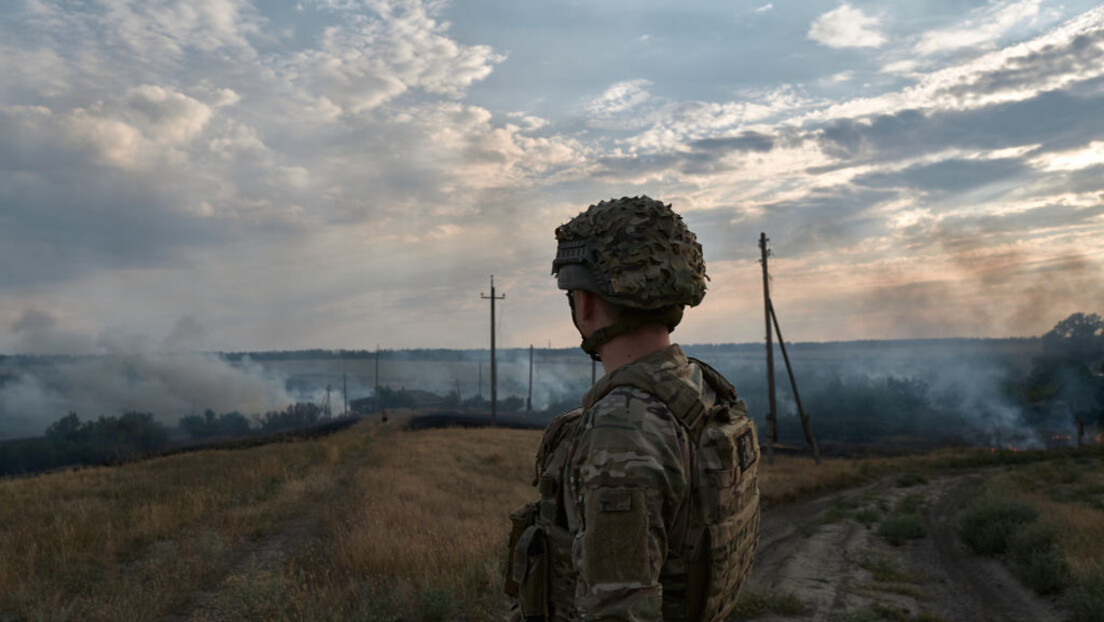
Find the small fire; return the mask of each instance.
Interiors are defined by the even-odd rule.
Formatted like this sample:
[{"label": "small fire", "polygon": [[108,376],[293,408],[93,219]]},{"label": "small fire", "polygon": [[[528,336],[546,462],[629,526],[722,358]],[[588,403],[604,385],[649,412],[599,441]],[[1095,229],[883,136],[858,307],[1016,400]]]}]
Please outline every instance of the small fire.
[{"label": "small fire", "polygon": [[1052,436],[1052,440],[1072,440],[1072,435],[1060,435],[1056,434]]},{"label": "small fire", "polygon": [[1104,433],[1099,433],[1094,437],[1093,442],[1095,443],[1099,443],[1104,442]]}]

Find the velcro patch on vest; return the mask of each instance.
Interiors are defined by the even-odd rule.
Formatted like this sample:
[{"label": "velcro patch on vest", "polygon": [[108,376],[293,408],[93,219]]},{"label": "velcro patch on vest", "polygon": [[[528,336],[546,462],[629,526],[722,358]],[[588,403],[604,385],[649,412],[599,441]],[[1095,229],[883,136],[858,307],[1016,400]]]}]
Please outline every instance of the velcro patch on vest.
[{"label": "velcro patch on vest", "polygon": [[757,458],[757,449],[755,445],[754,435],[751,430],[748,430],[737,438],[737,448],[740,467],[741,471],[745,471],[753,465]]},{"label": "velcro patch on vest", "polygon": [[632,510],[632,491],[628,489],[600,489],[597,494],[599,506],[601,512],[627,512]]},{"label": "velcro patch on vest", "polygon": [[601,488],[588,491],[584,497],[584,524],[580,545],[573,552],[579,556],[574,560],[581,578],[591,587],[604,583],[645,583],[651,576],[651,553],[648,527],[649,521],[645,490],[641,488]]}]

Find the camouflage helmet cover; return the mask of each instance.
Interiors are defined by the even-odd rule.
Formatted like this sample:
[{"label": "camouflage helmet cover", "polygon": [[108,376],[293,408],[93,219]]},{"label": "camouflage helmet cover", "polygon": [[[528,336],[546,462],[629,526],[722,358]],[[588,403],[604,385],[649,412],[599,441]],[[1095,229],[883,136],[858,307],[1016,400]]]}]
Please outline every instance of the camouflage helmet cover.
[{"label": "camouflage helmet cover", "polygon": [[[669,205],[644,196],[598,202],[555,231],[559,243],[551,274],[558,276],[560,289],[585,289],[593,291],[612,303],[638,309],[649,310],[675,305],[697,306],[704,298],[707,278],[701,246],[681,218]],[[572,285],[580,282],[594,285],[590,287]]]}]

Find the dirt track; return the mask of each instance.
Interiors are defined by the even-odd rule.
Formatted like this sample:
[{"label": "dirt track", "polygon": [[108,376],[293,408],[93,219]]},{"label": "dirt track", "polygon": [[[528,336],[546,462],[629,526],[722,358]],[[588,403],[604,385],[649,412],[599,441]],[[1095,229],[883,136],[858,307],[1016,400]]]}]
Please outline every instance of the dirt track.
[{"label": "dirt track", "polygon": [[[838,622],[879,619],[912,620],[926,612],[948,622],[1049,622],[1065,618],[1055,605],[1021,586],[999,562],[971,554],[954,534],[954,513],[968,500],[981,473],[951,475],[906,488],[897,487],[891,477],[864,486],[801,503],[765,509],[757,562],[746,589],[777,595],[793,592],[805,607],[803,613],[788,616],[772,615],[757,619]],[[876,535],[877,523],[867,526],[855,518],[865,509],[884,512],[909,494],[923,498],[922,512],[928,535],[895,548]]]}]

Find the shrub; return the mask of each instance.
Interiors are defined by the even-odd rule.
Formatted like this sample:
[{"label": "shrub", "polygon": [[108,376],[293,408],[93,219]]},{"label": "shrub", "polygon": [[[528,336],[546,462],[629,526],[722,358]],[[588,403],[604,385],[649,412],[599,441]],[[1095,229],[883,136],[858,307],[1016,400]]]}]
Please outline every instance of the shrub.
[{"label": "shrub", "polygon": [[884,518],[879,524],[878,535],[886,539],[888,543],[894,546],[899,546],[912,539],[923,538],[926,532],[923,520],[918,514],[902,514]]},{"label": "shrub", "polygon": [[976,552],[989,555],[1000,554],[1005,552],[1015,530],[1022,525],[1032,522],[1038,517],[1038,511],[1033,507],[1024,503],[1012,501],[989,500],[980,502],[963,511],[959,518],[958,531],[964,542]]},{"label": "shrub", "polygon": [[794,592],[788,591],[776,594],[771,594],[756,590],[744,589],[739,594],[735,607],[727,619],[730,622],[754,619],[769,614],[788,616],[801,615],[805,610],[805,606]]},{"label": "shrub", "polygon": [[1066,604],[1071,614],[1071,622],[1104,622],[1104,567],[1100,567],[1082,577],[1067,594]]},{"label": "shrub", "polygon": [[1060,591],[1066,587],[1070,577],[1070,571],[1057,546],[1058,534],[1052,527],[1036,524],[1022,525],[1014,533],[1008,545],[1008,551],[1014,572],[1023,583],[1040,594],[1048,594]]},{"label": "shrub", "polygon": [[898,476],[896,483],[897,487],[910,487],[916,485],[927,483],[927,479],[921,474],[915,471],[906,471]]}]

